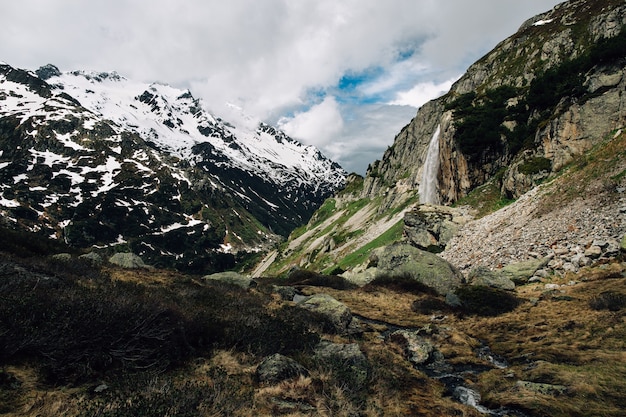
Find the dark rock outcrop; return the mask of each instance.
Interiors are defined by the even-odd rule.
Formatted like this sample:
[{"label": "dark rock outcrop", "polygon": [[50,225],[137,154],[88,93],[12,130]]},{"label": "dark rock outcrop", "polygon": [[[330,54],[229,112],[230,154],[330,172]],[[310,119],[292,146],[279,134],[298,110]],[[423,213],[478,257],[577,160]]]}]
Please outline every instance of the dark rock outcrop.
[{"label": "dark rock outcrop", "polygon": [[300,376],[308,376],[308,371],[304,367],[294,360],[281,354],[275,354],[265,358],[258,366],[255,373],[257,379],[261,382],[273,384],[280,382],[284,380]]}]

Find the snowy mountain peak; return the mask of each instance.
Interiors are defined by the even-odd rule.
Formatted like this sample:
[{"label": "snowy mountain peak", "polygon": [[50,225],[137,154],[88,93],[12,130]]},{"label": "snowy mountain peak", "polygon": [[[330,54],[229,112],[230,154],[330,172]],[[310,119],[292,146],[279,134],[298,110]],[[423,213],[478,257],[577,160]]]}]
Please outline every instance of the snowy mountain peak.
[{"label": "snowy mountain peak", "polygon": [[[130,80],[114,72],[60,71],[51,64],[32,72],[16,69],[5,64],[0,67],[0,210],[12,225],[41,231],[79,246],[129,244],[136,251],[157,259],[166,258],[181,261],[189,250],[212,253],[255,247],[271,238],[272,233],[286,235],[295,227],[305,222],[326,197],[343,185],[346,173],[340,166],[324,157],[315,147],[302,145],[275,128],[260,122],[252,128],[226,122],[208,112],[201,101],[190,92],[159,83],[143,83]],[[165,237],[177,234],[177,242],[190,242],[172,246]],[[199,240],[206,245],[198,249],[198,238],[212,236]]]}]

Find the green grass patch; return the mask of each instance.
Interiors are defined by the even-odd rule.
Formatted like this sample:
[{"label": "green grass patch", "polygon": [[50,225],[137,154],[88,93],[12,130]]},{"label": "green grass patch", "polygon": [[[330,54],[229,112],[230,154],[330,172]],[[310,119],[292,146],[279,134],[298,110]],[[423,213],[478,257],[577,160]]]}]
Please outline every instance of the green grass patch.
[{"label": "green grass patch", "polygon": [[469,206],[476,210],[476,218],[481,218],[502,208],[514,202],[516,200],[509,199],[502,195],[497,181],[492,180],[487,183],[471,191],[468,195],[457,201],[454,205],[455,207],[464,206]]},{"label": "green grass patch", "polygon": [[326,220],[333,215],[336,209],[336,200],[332,198],[328,198],[322,205],[314,214],[311,219],[310,224],[311,222],[311,228],[314,228]]},{"label": "green grass patch", "polygon": [[343,258],[342,260],[338,262],[338,266],[343,269],[346,270],[353,268],[353,267],[362,263],[366,260],[373,249],[387,245],[397,241],[402,237],[404,223],[401,219],[389,229],[378,237],[359,249]]}]

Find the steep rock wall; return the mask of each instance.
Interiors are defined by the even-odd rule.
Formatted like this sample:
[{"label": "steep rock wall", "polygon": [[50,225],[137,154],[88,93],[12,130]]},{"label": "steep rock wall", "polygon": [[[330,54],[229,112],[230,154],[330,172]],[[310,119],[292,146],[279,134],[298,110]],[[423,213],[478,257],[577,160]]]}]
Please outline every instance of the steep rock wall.
[{"label": "steep rock wall", "polygon": [[[381,160],[370,165],[364,184],[363,197],[374,197],[418,189],[429,141],[437,125],[441,125],[439,186],[441,204],[453,203],[473,189],[489,180],[504,168],[501,185],[503,193],[510,197],[519,197],[552,172],[557,172],[579,155],[587,151],[610,132],[626,125],[625,89],[626,69],[623,65],[596,65],[587,73],[584,85],[587,95],[583,101],[565,98],[556,107],[552,115],[535,117],[547,117],[529,136],[533,143],[520,151],[511,151],[502,135],[503,149],[485,152],[477,157],[470,158],[464,154],[455,138],[459,118],[447,108],[458,97],[467,93],[483,94],[487,91],[503,86],[515,87],[519,95],[510,99],[511,108],[523,100],[532,81],[545,70],[557,68],[566,60],[583,56],[598,39],[617,36],[626,24],[626,3],[615,0],[605,0],[596,2],[574,1],[559,4],[552,10],[527,20],[519,30],[470,67],[445,96],[430,102],[419,109],[415,117],[396,137],[394,143],[384,154]],[[534,158],[549,159],[551,167],[547,172],[519,168]],[[504,120],[501,125],[512,131],[517,122]],[[531,116],[534,109],[527,109]]]}]

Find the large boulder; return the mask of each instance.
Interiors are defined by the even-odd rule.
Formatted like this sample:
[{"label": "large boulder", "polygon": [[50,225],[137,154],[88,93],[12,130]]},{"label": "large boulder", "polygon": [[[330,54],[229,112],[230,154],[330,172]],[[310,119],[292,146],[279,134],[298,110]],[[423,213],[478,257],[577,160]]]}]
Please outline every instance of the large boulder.
[{"label": "large boulder", "polygon": [[444,295],[453,291],[463,283],[463,278],[459,271],[447,261],[432,253],[422,250],[407,244],[397,243],[388,246],[376,249],[372,254],[371,258],[375,259],[378,270],[378,275],[398,276],[409,277],[427,286],[432,288],[440,294]]},{"label": "large boulder", "polygon": [[435,351],[433,344],[426,339],[418,335],[416,331],[402,330],[397,330],[389,335],[388,340],[400,346],[403,350],[405,355],[410,362],[415,365],[421,365],[426,363],[433,359],[433,354]]},{"label": "large boulder", "polygon": [[304,367],[294,360],[281,354],[275,354],[265,358],[258,366],[256,370],[256,376],[259,381],[262,382],[273,384],[280,382],[284,380],[300,376],[307,376],[308,372]]},{"label": "large boulder", "polygon": [[250,277],[245,276],[233,271],[225,271],[204,276],[202,279],[206,281],[214,281],[223,282],[232,285],[240,287],[244,289],[248,289],[252,287],[256,287],[257,283]]},{"label": "large boulder", "polygon": [[510,279],[499,271],[492,271],[485,267],[475,267],[468,275],[468,280],[471,285],[482,286],[507,290],[511,291],[515,289],[515,283]]},{"label": "large boulder", "polygon": [[314,354],[314,360],[318,365],[331,371],[335,379],[339,380],[345,387],[353,391],[357,391],[366,387],[370,372],[370,366],[369,362],[356,343],[348,344],[339,344],[327,341],[322,341],[316,348]]},{"label": "large boulder", "polygon": [[540,269],[544,268],[551,259],[547,257],[545,258],[537,258],[517,263],[507,265],[500,270],[501,275],[519,285],[526,284],[531,277]]},{"label": "large boulder", "polygon": [[424,205],[420,205],[411,210],[406,212],[404,216],[404,235],[408,243],[421,249],[436,253],[441,252],[463,224],[469,220],[470,216],[458,209],[442,206]]},{"label": "large boulder", "polygon": [[352,321],[352,314],[350,310],[347,306],[328,295],[324,294],[316,294],[304,298],[297,303],[297,306],[314,312],[322,316],[330,328],[325,329],[332,333],[342,334],[347,333],[350,328]]},{"label": "large boulder", "polygon": [[150,268],[143,261],[139,256],[132,253],[116,253],[108,259],[110,263],[127,269],[131,269]]}]

